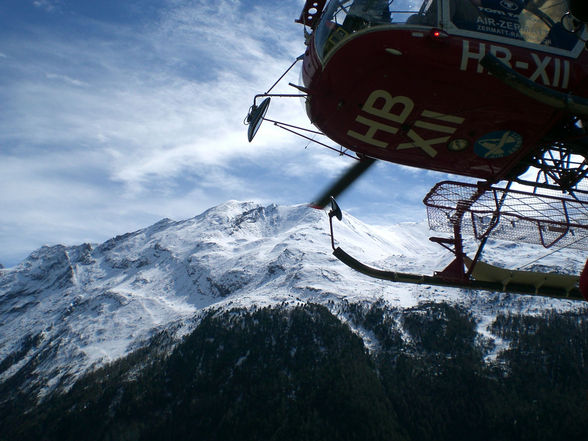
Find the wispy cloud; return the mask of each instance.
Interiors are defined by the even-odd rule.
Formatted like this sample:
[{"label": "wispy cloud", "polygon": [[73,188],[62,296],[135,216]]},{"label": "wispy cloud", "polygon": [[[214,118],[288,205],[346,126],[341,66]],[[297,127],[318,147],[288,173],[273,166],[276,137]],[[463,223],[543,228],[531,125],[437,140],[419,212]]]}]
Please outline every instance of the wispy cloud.
[{"label": "wispy cloud", "polygon": [[49,12],[53,11],[60,6],[60,1],[56,0],[35,0],[32,2],[35,7],[42,9]]},{"label": "wispy cloud", "polygon": [[46,73],[46,78],[52,80],[61,81],[66,83],[72,85],[80,87],[88,86],[88,84],[83,81],[78,80],[65,75],[50,73]]},{"label": "wispy cloud", "polygon": [[[212,6],[207,2],[199,2],[190,7],[176,7],[162,13],[156,27],[148,26],[130,38],[128,29],[118,30],[108,29],[111,40],[49,41],[34,55],[46,69],[53,67],[62,59],[68,60],[62,70],[45,74],[47,81],[31,78],[16,85],[13,104],[24,117],[20,120],[21,135],[24,140],[32,125],[40,130],[28,140],[36,144],[43,142],[70,143],[84,139],[120,155],[110,171],[113,178],[133,186],[141,185],[146,176],[170,177],[189,168],[191,164],[225,164],[243,155],[264,154],[269,147],[278,148],[274,140],[261,139],[254,149],[246,143],[242,121],[254,93],[267,87],[282,71],[302,47],[295,52],[280,41],[292,41],[293,34],[269,32],[261,11],[251,9],[240,13],[239,2],[221,1]],[[263,46],[280,48],[272,53]],[[297,112],[301,114],[298,103],[294,103]],[[277,35],[273,40],[267,35]]]}]

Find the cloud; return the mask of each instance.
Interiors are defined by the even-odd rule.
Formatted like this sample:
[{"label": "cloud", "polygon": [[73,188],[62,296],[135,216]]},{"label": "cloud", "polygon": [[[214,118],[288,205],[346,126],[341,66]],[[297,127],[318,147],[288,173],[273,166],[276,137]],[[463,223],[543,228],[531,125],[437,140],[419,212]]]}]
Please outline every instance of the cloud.
[{"label": "cloud", "polygon": [[33,5],[38,8],[45,10],[45,11],[50,12],[54,11],[60,7],[62,3],[58,0],[34,0]]},{"label": "cloud", "polygon": [[[29,58],[36,57],[47,72],[44,81],[34,78],[17,83],[11,98],[14,113],[23,115],[15,129],[20,139],[34,145],[50,142],[70,145],[80,140],[120,154],[112,169],[112,178],[135,188],[151,177],[172,178],[175,174],[184,172],[193,164],[225,164],[239,157],[265,153],[267,149],[278,148],[274,139],[258,141],[254,150],[245,142],[245,129],[241,123],[255,93],[265,88],[278,77],[293,57],[289,44],[284,45],[278,37],[271,39],[260,11],[239,12],[238,2],[220,1],[214,10],[209,2],[173,8],[162,14],[156,27],[131,36],[129,29],[117,30],[108,29],[110,37],[89,41],[85,39],[64,41],[57,39],[48,42]],[[72,60],[62,71],[50,71],[59,63],[59,59]],[[263,47],[277,47],[278,58]],[[278,104],[272,111],[285,112]],[[301,113],[297,102],[296,112]],[[263,39],[253,37],[262,34]]]},{"label": "cloud", "polygon": [[66,75],[63,75],[51,73],[46,73],[46,78],[52,80],[62,81],[68,84],[80,87],[88,86],[88,83],[72,78]]}]

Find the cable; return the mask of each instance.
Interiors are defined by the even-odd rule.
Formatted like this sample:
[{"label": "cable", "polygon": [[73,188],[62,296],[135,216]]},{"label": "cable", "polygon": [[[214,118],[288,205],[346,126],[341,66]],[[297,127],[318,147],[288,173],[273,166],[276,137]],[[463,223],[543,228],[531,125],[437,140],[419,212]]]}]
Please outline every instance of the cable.
[{"label": "cable", "polygon": [[576,244],[577,243],[587,238],[587,236],[582,236],[584,237],[581,237],[577,240],[559,248],[555,249],[555,250],[540,257],[524,265],[517,268],[517,270],[520,270],[540,260],[566,248]]}]

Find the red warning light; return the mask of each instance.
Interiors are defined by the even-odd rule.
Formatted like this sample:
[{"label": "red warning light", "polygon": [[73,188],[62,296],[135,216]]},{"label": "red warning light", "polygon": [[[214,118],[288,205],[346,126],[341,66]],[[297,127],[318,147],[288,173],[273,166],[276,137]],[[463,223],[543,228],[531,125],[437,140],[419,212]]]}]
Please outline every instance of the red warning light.
[{"label": "red warning light", "polygon": [[430,34],[431,36],[431,37],[436,39],[448,37],[448,34],[444,31],[437,29],[433,29]]}]

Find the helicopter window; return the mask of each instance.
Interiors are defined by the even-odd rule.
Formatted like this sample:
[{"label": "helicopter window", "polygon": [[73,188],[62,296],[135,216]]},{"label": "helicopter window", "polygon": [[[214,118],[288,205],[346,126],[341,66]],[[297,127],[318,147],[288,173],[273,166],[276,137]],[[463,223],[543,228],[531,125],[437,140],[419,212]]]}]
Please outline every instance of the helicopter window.
[{"label": "helicopter window", "polygon": [[570,50],[578,43],[579,27],[570,32],[569,26],[564,27],[565,19],[568,15],[567,0],[450,0],[450,19],[457,28],[492,35]]},{"label": "helicopter window", "polygon": [[321,17],[321,21],[316,32],[315,40],[319,56],[324,57],[339,43],[352,33],[365,29],[378,26],[407,23],[432,26],[436,24],[437,16],[435,4],[437,0],[331,0],[326,7]]}]

